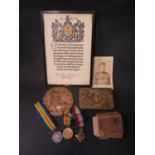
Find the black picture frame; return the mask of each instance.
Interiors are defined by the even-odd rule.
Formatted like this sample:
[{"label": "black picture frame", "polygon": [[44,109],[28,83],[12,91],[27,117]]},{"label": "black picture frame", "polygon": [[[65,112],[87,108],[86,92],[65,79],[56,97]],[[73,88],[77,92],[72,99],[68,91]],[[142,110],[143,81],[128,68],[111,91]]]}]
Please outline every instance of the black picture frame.
[{"label": "black picture frame", "polygon": [[[47,86],[51,86],[51,85],[55,86],[59,86],[57,85],[59,84],[48,84],[47,77],[46,55],[45,56],[46,51],[45,46],[45,39],[44,26],[44,22],[43,15],[46,14],[92,14],[92,30],[91,47],[91,57],[90,62],[91,60],[90,65],[90,84],[88,85],[78,85],[74,84],[76,85],[71,84],[71,85],[66,84],[66,86],[92,86],[92,82],[93,68],[94,58],[93,60],[94,53],[95,43],[94,45],[95,35],[95,19],[96,11],[94,10],[89,11],[83,10],[81,11],[77,10],[79,11],[67,10],[42,10],[40,11],[41,19],[41,27],[42,39],[43,53],[44,65],[44,69],[45,83]],[[62,86],[62,84],[59,85],[60,86]]]}]

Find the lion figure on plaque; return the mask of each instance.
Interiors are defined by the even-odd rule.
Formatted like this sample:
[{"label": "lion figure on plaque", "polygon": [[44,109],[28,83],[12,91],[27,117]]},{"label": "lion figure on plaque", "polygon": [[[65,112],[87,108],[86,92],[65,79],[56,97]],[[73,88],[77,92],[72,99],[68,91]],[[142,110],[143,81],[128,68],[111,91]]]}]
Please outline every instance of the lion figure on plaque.
[{"label": "lion figure on plaque", "polygon": [[82,42],[84,38],[84,23],[79,20],[80,19],[70,17],[69,15],[66,15],[65,22],[63,23],[61,22],[57,19],[55,19],[55,22],[52,22],[52,27],[51,25],[52,31],[52,35],[53,41],[58,42]]}]

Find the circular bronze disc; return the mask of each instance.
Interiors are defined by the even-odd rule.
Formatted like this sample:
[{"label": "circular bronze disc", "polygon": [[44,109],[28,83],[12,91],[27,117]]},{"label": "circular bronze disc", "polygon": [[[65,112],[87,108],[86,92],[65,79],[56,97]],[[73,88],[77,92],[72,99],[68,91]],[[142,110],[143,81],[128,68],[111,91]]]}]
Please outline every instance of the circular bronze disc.
[{"label": "circular bronze disc", "polygon": [[68,112],[72,106],[73,104],[73,96],[72,94],[67,88],[63,87],[54,87],[50,89],[45,93],[45,94],[43,98],[43,102],[49,111],[51,115],[55,116],[59,116],[63,115],[64,112]]},{"label": "circular bronze disc", "polygon": [[73,136],[73,130],[71,128],[67,128],[63,130],[63,135],[64,139],[71,139]]}]

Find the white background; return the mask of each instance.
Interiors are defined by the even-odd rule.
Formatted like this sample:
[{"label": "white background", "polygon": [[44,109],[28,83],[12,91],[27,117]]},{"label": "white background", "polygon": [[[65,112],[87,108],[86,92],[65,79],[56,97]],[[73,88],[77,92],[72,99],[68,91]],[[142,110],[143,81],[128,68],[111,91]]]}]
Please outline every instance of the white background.
[{"label": "white background", "polygon": [[2,0],[0,2],[0,155],[18,155],[19,153],[19,99],[19,7],[18,0],[10,0],[6,1]]},{"label": "white background", "polygon": [[[136,109],[136,155],[155,155],[155,0],[136,0],[136,65],[136,101],[135,105]],[[0,80],[0,121],[0,155],[19,155],[19,70],[19,17],[18,0],[10,0],[8,1],[0,1],[0,20],[1,18],[0,27]]]},{"label": "white background", "polygon": [[135,122],[136,130],[136,155],[155,155],[155,0],[136,0],[136,15],[135,13],[136,19],[136,44],[135,48],[136,62],[136,101],[135,105],[136,109],[136,124]]}]

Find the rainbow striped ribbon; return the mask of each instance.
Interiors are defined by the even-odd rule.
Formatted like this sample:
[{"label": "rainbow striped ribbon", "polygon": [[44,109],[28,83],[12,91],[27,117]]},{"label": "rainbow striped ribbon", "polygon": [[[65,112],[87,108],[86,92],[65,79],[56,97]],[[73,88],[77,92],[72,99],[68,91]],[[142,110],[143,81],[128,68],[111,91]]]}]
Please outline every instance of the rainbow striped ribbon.
[{"label": "rainbow striped ribbon", "polygon": [[77,124],[79,128],[83,128],[84,126],[84,122],[83,117],[79,108],[75,105],[75,107],[74,105],[72,109],[73,113],[73,114],[75,118]]},{"label": "rainbow striped ribbon", "polygon": [[41,118],[43,122],[50,131],[54,132],[56,129],[55,121],[54,120],[48,113],[48,112],[43,105],[43,104],[40,103],[40,102],[36,102],[38,103],[35,103],[34,108],[35,106],[35,109]]}]

